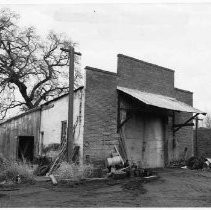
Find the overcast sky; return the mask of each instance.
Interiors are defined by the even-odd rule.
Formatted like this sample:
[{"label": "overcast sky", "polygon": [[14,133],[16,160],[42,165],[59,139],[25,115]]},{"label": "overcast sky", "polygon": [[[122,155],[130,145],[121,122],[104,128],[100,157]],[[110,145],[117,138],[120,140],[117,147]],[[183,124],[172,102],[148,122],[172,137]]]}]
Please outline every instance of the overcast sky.
[{"label": "overcast sky", "polygon": [[202,110],[211,112],[211,3],[161,4],[162,3],[138,4],[122,4],[118,3],[108,4],[86,4],[53,4],[31,5],[15,4],[5,5],[1,4],[0,7],[8,7],[15,11],[21,15],[21,24],[25,26],[32,25],[37,28],[38,33],[45,35],[51,29],[57,32],[64,32],[74,41],[79,43],[79,50],[82,54],[82,66],[90,66],[104,69],[105,70],[116,72],[117,64],[117,54],[120,53],[175,70],[175,86],[179,88],[186,89],[194,92],[194,106]]}]

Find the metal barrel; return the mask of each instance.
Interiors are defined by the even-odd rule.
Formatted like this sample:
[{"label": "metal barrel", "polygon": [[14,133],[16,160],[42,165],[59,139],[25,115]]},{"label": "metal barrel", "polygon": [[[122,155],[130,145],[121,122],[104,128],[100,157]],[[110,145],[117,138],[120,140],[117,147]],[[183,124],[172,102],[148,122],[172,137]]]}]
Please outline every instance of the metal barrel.
[{"label": "metal barrel", "polygon": [[108,158],[107,159],[107,165],[110,166],[117,165],[121,163],[122,161],[120,156],[114,156],[116,157]]}]

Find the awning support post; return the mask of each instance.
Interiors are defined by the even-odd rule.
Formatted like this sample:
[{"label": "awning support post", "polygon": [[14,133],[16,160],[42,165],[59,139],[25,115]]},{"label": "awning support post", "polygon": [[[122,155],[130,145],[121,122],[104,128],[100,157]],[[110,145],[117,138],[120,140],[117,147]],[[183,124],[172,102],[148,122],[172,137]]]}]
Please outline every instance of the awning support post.
[{"label": "awning support post", "polygon": [[194,126],[194,123],[189,123],[190,121],[197,117],[200,113],[196,113],[196,114],[185,122],[186,123],[180,124],[174,124],[173,122],[173,128],[176,127],[178,128],[174,129],[173,130],[174,134],[175,133],[180,129],[183,127],[188,126]]},{"label": "awning support post", "polygon": [[119,131],[122,126],[131,118],[131,115],[130,115],[127,117],[126,118],[123,122],[119,123],[117,130]]},{"label": "awning support post", "polygon": [[[174,130],[173,131],[173,141],[172,145],[173,149],[175,148],[176,144],[176,138]],[[173,110],[173,126],[175,123],[175,112]],[[173,127],[172,126],[172,128],[173,128]]]}]

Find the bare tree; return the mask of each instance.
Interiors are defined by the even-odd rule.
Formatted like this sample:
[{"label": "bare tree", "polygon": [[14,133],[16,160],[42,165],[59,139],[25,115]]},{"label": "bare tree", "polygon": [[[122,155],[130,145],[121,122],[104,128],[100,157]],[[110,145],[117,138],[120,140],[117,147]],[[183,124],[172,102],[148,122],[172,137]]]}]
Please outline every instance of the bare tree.
[{"label": "bare tree", "polygon": [[211,128],[211,116],[208,112],[206,116],[204,119],[204,123],[206,128]]},{"label": "bare tree", "polygon": [[[0,97],[0,120],[4,119],[8,110],[19,107],[23,110],[35,108],[43,102],[67,92],[68,90],[68,54],[60,50],[61,47],[67,48],[76,44],[64,37],[64,35],[59,35],[50,31],[47,37],[44,41],[37,35],[35,29],[31,27],[23,29],[18,26],[17,22],[19,18],[17,14],[7,9],[0,10]],[[75,72],[75,82],[76,86],[81,76],[78,67]]]}]

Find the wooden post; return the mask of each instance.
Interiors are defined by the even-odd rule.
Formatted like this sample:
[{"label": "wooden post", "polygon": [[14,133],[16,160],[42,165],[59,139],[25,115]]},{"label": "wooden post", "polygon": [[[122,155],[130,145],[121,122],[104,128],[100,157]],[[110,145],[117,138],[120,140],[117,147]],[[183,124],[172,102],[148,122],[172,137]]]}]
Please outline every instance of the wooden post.
[{"label": "wooden post", "polygon": [[74,46],[73,48],[72,46],[68,49],[61,48],[62,51],[68,52],[69,56],[69,95],[68,112],[68,120],[67,137],[67,160],[70,164],[73,151],[73,143],[74,139],[73,132],[73,114],[74,96],[74,54],[81,55],[81,53],[77,52],[74,51]]},{"label": "wooden post", "polygon": [[74,91],[74,48],[72,47],[70,47],[69,52],[69,95],[68,112],[68,121],[67,138],[67,161],[70,162],[71,162],[71,158],[73,150],[73,109]]},{"label": "wooden post", "polygon": [[197,116],[195,120],[196,120],[195,134],[195,146],[194,144],[195,149],[194,152],[196,153],[193,155],[198,156],[198,118]]},{"label": "wooden post", "polygon": [[198,146],[198,122],[203,120],[201,119],[199,119],[198,116],[195,118],[196,122],[195,133],[195,138],[194,151],[194,155],[197,156],[199,155]]},{"label": "wooden post", "polygon": [[[174,150],[176,143],[176,139],[175,132],[173,128],[173,127],[172,125],[173,133],[173,138],[172,147]],[[173,110],[173,120],[172,118],[173,122],[173,126],[175,123],[175,113]]]}]

